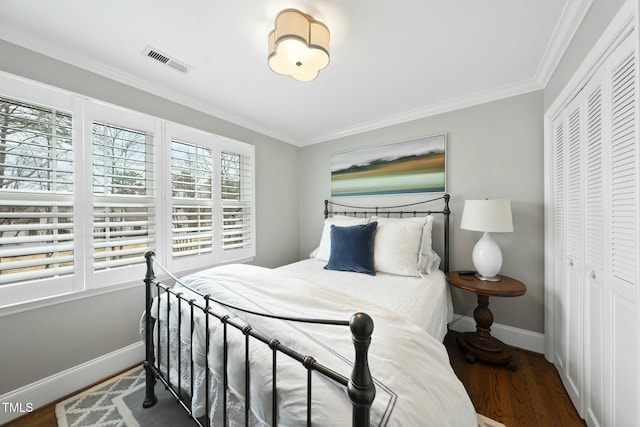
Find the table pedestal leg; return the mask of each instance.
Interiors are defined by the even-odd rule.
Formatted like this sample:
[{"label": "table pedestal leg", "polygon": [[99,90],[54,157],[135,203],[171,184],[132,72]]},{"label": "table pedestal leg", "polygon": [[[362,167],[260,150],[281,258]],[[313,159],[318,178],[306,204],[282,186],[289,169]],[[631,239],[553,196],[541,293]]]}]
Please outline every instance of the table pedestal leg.
[{"label": "table pedestal leg", "polygon": [[493,315],[489,309],[489,297],[486,295],[478,294],[478,305],[474,311],[474,318],[476,322],[476,331],[465,333],[458,337],[458,344],[462,350],[466,353],[466,360],[472,363],[477,359],[492,363],[501,364],[505,364],[511,371],[517,368],[508,347],[501,341],[491,336],[490,332],[493,321]]}]

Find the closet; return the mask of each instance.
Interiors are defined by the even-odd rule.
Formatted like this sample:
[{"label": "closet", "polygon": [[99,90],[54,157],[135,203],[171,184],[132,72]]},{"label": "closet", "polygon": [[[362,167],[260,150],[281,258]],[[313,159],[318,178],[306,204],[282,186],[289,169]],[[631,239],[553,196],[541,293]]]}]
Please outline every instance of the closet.
[{"label": "closet", "polygon": [[546,357],[555,365],[574,404],[589,426],[640,426],[639,394],[640,354],[639,305],[640,287],[640,176],[638,77],[638,36],[633,15],[606,45],[599,42],[597,58],[580,81],[571,83],[574,87],[563,100],[556,102],[545,116],[545,156],[546,282],[545,287]]}]

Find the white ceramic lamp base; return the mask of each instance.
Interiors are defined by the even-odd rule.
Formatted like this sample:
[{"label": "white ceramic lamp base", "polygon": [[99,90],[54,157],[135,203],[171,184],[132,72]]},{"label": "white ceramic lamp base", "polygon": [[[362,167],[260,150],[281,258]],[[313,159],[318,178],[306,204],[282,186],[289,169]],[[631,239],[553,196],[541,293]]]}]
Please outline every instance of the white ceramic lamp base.
[{"label": "white ceramic lamp base", "polygon": [[502,265],[502,255],[499,247],[487,231],[486,231],[474,247],[472,254],[473,263],[477,272],[476,277],[482,280],[489,281],[498,281],[501,279],[498,275]]}]

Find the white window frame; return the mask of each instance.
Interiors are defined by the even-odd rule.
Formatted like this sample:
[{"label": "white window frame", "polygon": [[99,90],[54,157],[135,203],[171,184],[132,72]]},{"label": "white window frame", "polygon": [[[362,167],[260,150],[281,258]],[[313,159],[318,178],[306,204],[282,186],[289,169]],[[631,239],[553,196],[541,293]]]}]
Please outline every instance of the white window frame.
[{"label": "white window frame", "polygon": [[[250,261],[255,257],[256,235],[255,176],[255,147],[249,144],[243,143],[215,135],[217,151],[217,175],[215,180],[216,184],[221,182],[220,172],[221,152],[225,152],[239,154],[248,157],[249,161],[249,172],[251,178],[247,190],[251,196],[250,202],[251,220],[251,228],[252,232],[250,240],[249,247],[227,250],[223,250],[220,244],[214,248],[217,250],[220,261],[224,263],[235,262],[239,260],[246,261]],[[214,218],[216,222],[214,225],[216,230],[222,230],[222,202],[219,196],[218,201],[217,211]]]},{"label": "white window frame", "polygon": [[[94,272],[93,267],[93,186],[92,123],[96,121],[143,131],[153,135],[155,163],[155,248],[158,259],[176,274],[185,274],[194,270],[232,262],[247,262],[253,260],[256,254],[255,165],[255,147],[251,145],[85,97],[9,74],[0,71],[0,95],[6,97],[71,113],[73,128],[74,191],[73,196],[74,228],[74,274],[67,277],[32,281],[0,286],[0,316],[139,285],[145,273],[144,257],[135,265]],[[173,259],[171,247],[172,230],[171,217],[172,204],[171,187],[171,139],[187,142],[211,148],[214,165],[213,183],[214,189],[213,213],[214,245],[212,253],[201,256],[197,255]],[[250,175],[249,190],[251,197],[251,235],[248,247],[223,251],[220,245],[221,221],[222,210],[220,192],[220,155],[222,151],[244,155],[249,158]]]},{"label": "white window frame", "polygon": [[[165,209],[164,215],[161,216],[162,221],[168,221],[160,227],[165,232],[158,246],[161,250],[157,254],[164,264],[172,271],[189,271],[217,264],[215,253],[215,246],[216,242],[215,227],[212,223],[214,251],[207,253],[192,256],[173,258],[172,242],[173,236],[172,225],[168,220],[173,216],[172,177],[172,167],[171,163],[172,155],[172,141],[175,140],[205,147],[211,149],[212,159],[215,159],[215,148],[212,142],[211,135],[205,132],[175,123],[167,123],[165,136],[168,143],[163,146],[164,152],[162,156],[166,163],[163,166],[162,182],[164,187],[160,190],[165,196],[167,201],[164,205]],[[212,214],[215,219],[215,188],[213,188]],[[214,177],[212,183],[216,182]]]},{"label": "white window frame", "polygon": [[[94,122],[101,122],[142,131],[152,135],[154,148],[161,145],[161,121],[150,116],[98,102],[89,102],[86,109],[84,132],[85,149],[83,163],[87,169],[86,178],[82,184],[83,200],[88,201],[93,201],[93,187],[92,178],[93,156],[92,150],[93,136],[92,131]],[[84,240],[87,245],[84,253],[92,255],[85,258],[87,265],[86,270],[92,273],[85,277],[86,288],[90,289],[111,286],[112,283],[125,283],[131,281],[131,277],[139,277],[140,271],[144,275],[144,260],[142,256],[139,263],[111,269],[98,271],[93,271],[93,221],[88,224],[84,224],[86,236]],[[85,203],[82,218],[93,218],[93,203]],[[158,191],[155,190],[154,204],[157,218],[158,206]],[[154,153],[156,176],[158,170],[157,161],[159,156]],[[91,210],[88,214],[85,209]],[[155,175],[153,179],[157,181]]]},{"label": "white window frame", "polygon": [[[167,200],[164,205],[165,213],[157,218],[162,221],[167,221],[172,215],[171,151],[171,141],[176,140],[201,146],[211,149],[213,164],[213,252],[185,257],[174,258],[172,254],[172,237],[171,224],[163,223],[158,225],[158,229],[163,229],[163,235],[158,241],[162,251],[158,251],[157,256],[171,271],[180,273],[232,262],[240,263],[252,261],[256,256],[255,228],[255,146],[167,121],[165,131],[165,144],[162,144],[163,152],[162,157],[165,162],[161,167],[166,173],[162,174],[162,186],[158,188],[158,193],[164,194]],[[220,160],[222,151],[237,153],[247,156],[250,160],[250,173],[252,178],[250,184],[250,192],[253,196],[251,204],[252,222],[251,226],[253,231],[249,247],[223,251],[220,244],[222,221],[222,203],[220,193]]]},{"label": "white window frame", "polygon": [[[74,174],[77,174],[78,163],[75,158],[75,141],[79,134],[81,120],[81,100],[77,97],[40,85],[20,79],[16,79],[5,75],[0,75],[1,89],[1,94],[6,97],[67,112],[72,114],[74,146]],[[81,268],[78,264],[77,257],[74,261],[74,274],[67,277],[42,279],[4,285],[0,285],[0,301],[2,306],[9,307],[28,301],[36,301],[54,295],[63,295],[82,290],[82,282],[78,274]],[[79,239],[74,239],[74,254],[79,250]],[[74,199],[74,217],[77,205]],[[74,223],[74,235],[78,225]]]}]

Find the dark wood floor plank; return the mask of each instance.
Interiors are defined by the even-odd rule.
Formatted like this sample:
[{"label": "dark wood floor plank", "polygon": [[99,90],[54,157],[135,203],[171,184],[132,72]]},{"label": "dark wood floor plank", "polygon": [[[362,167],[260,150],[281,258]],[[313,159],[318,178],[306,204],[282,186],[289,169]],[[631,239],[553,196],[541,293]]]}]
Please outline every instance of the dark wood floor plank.
[{"label": "dark wood floor plank", "polygon": [[585,422],[579,416],[568,396],[555,367],[540,354],[513,347],[514,359],[518,368],[514,373],[503,366],[489,364],[478,361],[472,364],[466,361],[456,342],[457,332],[450,331],[445,338],[444,344],[448,351],[452,367],[460,380],[465,386],[477,412],[494,419],[510,427],[530,427],[534,426],[557,427],[586,427]]},{"label": "dark wood floor plank", "polygon": [[3,427],[58,427],[57,420],[55,414],[55,404],[51,404],[41,408],[40,408],[15,420],[4,425]]}]

